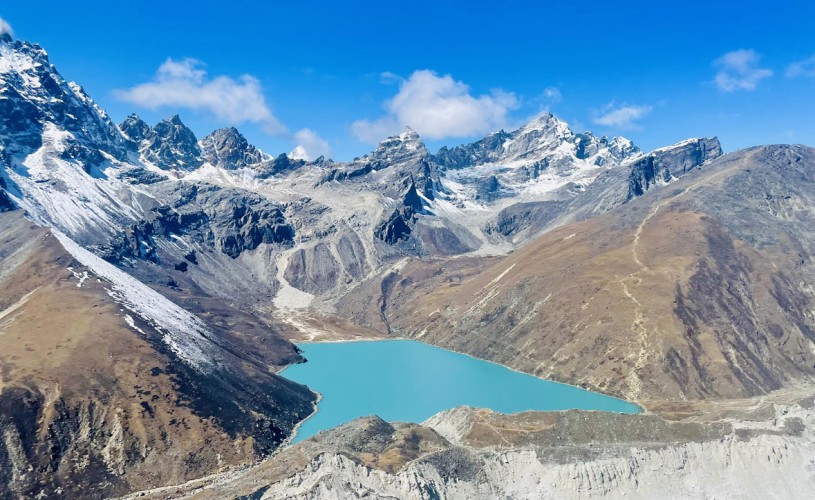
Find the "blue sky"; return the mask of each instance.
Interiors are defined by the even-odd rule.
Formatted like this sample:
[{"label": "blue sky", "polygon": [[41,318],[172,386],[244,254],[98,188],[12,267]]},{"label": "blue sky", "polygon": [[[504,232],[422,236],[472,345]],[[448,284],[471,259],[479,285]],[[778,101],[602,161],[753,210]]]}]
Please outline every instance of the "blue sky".
[{"label": "blue sky", "polygon": [[791,142],[815,145],[815,2],[670,2],[479,2],[333,2],[165,1],[116,2],[92,0],[83,2],[3,0],[0,15],[20,38],[42,44],[66,79],[75,80],[118,121],[133,111],[152,123],[177,112],[199,137],[218,127],[235,125],[260,148],[277,155],[303,143],[311,156],[329,149],[333,158],[346,159],[366,153],[378,139],[411,124],[432,148],[463,143],[501,128],[510,129],[546,109],[568,121],[574,130],[629,137],[646,151],[693,136],[718,135],[728,151],[755,144]]}]

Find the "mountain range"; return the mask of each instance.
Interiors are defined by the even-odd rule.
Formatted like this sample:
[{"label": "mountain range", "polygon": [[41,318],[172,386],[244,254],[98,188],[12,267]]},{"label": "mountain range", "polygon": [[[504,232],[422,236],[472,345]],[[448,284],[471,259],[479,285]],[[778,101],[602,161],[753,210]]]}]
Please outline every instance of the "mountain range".
[{"label": "mountain range", "polygon": [[[815,374],[815,296],[812,257],[815,252],[815,150],[805,146],[762,146],[725,154],[716,137],[694,138],[646,153],[627,140],[573,132],[564,121],[547,112],[514,131],[499,131],[475,142],[431,153],[412,128],[382,141],[373,152],[348,162],[269,155],[249,143],[236,128],[219,129],[199,140],[177,115],[151,126],[133,114],[118,125],[75,83],[64,80],[41,47],[0,34],[0,272],[0,425],[0,491],[15,496],[106,496],[184,482],[230,466],[250,464],[277,451],[316,406],[316,394],[276,374],[286,365],[305,361],[293,340],[410,337],[537,375],[628,398],[660,414],[669,402],[716,401],[756,397],[809,384]],[[412,428],[438,452],[463,439]],[[404,439],[405,430],[372,420],[376,433]]]}]

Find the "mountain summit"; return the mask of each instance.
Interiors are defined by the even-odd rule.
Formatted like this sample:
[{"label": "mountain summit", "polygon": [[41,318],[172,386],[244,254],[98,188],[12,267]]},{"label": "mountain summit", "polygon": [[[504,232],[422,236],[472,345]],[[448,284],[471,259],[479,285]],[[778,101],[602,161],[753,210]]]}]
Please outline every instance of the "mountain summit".
[{"label": "mountain summit", "polygon": [[216,130],[199,141],[204,159],[214,166],[230,170],[247,167],[256,166],[266,159],[262,153],[248,142],[242,134],[234,127]]}]

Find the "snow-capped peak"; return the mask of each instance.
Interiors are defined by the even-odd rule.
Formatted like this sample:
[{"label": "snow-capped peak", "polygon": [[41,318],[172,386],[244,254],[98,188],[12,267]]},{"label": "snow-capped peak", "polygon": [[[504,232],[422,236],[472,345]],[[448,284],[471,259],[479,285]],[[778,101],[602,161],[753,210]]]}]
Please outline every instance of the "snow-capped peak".
[{"label": "snow-capped peak", "polygon": [[418,133],[413,129],[409,126],[406,126],[402,132],[398,136],[403,142],[414,141],[420,141],[420,137]]},{"label": "snow-capped peak", "polygon": [[119,128],[126,137],[134,142],[139,143],[147,137],[151,130],[151,127],[138,116],[135,114],[130,114],[119,126]]},{"label": "snow-capped peak", "polygon": [[205,160],[214,166],[230,170],[251,166],[255,166],[265,160],[272,160],[252,145],[245,138],[234,126],[214,131],[202,139],[199,144],[201,150]]},{"label": "snow-capped peak", "polygon": [[303,146],[297,145],[288,155],[289,158],[299,160],[306,160],[309,156],[307,152]]},{"label": "snow-capped peak", "polygon": [[549,111],[538,116],[514,132],[514,134],[521,135],[536,132],[547,132],[555,134],[565,138],[573,135],[571,130],[566,122],[556,117]]},{"label": "snow-capped peak", "polygon": [[14,72],[19,73],[28,72],[39,66],[51,66],[46,51],[38,45],[20,41],[14,41],[7,33],[0,36],[0,74],[4,74]]},{"label": "snow-capped peak", "polygon": [[502,160],[507,162],[539,156],[543,152],[549,152],[559,147],[563,143],[572,139],[574,135],[566,123],[550,113],[545,113],[512,133],[502,146]]},{"label": "snow-capped peak", "polygon": [[367,161],[376,164],[375,169],[381,168],[390,164],[399,163],[415,160],[419,158],[428,156],[429,154],[419,135],[411,127],[406,127],[399,135],[393,136],[386,139],[379,144],[376,150],[364,157],[362,161]]},{"label": "snow-capped peak", "polygon": [[183,123],[177,114],[167,119],[161,121],[154,127],[150,131],[140,145],[140,152],[143,160],[165,170],[193,170],[202,164],[201,151],[194,133]]},{"label": "snow-capped peak", "polygon": [[102,159],[100,150],[118,158],[124,157],[124,138],[102,110],[87,96],[79,85],[65,81],[49,61],[47,53],[39,45],[5,39],[0,45],[0,135],[6,144],[6,150],[10,152],[30,152],[40,146],[44,127],[49,124],[72,134],[64,154],[69,158],[81,160],[91,164],[98,164]]}]

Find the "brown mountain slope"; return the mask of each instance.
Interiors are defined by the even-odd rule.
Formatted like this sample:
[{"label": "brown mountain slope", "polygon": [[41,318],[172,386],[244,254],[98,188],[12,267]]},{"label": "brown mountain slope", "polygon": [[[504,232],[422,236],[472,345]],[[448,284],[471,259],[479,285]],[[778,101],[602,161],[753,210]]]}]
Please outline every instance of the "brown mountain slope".
[{"label": "brown mountain slope", "polygon": [[[539,376],[582,385],[642,402],[667,399],[713,399],[756,395],[811,379],[815,373],[815,299],[812,257],[815,253],[815,151],[803,146],[760,147],[724,156],[702,170],[602,216],[554,230],[503,260],[473,265],[469,271],[446,272],[444,264],[412,263],[385,279],[385,299],[379,298],[390,331],[508,365]],[[357,313],[357,321],[379,327],[373,314]]]},{"label": "brown mountain slope", "polygon": [[213,327],[211,331],[220,336],[212,342],[229,346],[229,353],[214,345],[210,352],[230,368],[207,373],[190,368],[162,343],[155,328],[114,301],[109,292],[109,284],[84,268],[68,253],[49,230],[35,226],[18,212],[0,214],[0,497],[77,496],[101,497],[159,484],[178,483],[228,465],[251,462],[275,448],[296,423],[311,412],[314,396],[303,387],[277,377],[266,367],[240,352],[240,341],[229,341],[233,333]]}]

